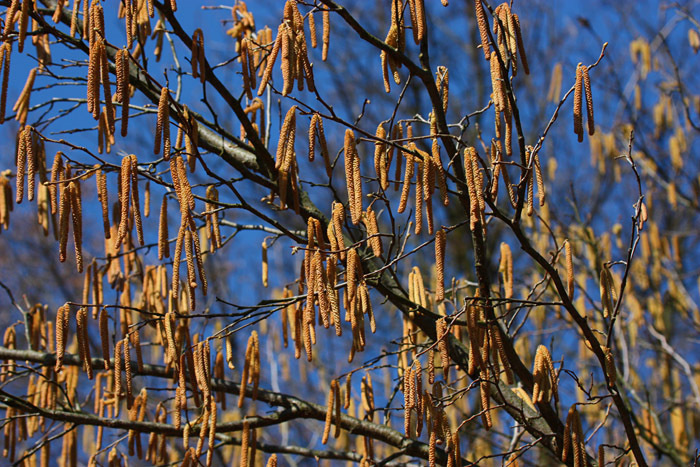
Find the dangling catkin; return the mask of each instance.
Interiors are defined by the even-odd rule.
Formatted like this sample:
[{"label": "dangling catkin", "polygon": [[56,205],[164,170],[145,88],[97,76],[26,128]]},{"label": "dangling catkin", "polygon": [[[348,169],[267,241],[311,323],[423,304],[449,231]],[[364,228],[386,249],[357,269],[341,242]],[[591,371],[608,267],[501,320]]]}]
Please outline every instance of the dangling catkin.
[{"label": "dangling catkin", "polygon": [[489,28],[487,19],[482,2],[481,0],[475,0],[475,8],[477,21],[480,34],[482,49],[484,56],[486,60],[491,60],[491,52],[488,31]]},{"label": "dangling catkin", "polygon": [[581,66],[581,71],[585,96],[586,100],[587,118],[588,129],[589,135],[593,135],[595,132],[595,126],[593,108],[593,104],[590,80],[589,75],[589,68],[586,66]]},{"label": "dangling catkin", "polygon": [[377,128],[375,134],[376,141],[375,142],[375,153],[374,160],[375,172],[379,181],[380,186],[385,191],[388,187],[388,169],[386,157],[386,144],[384,140],[386,139],[386,131],[382,123],[380,123]]},{"label": "dangling catkin", "polygon": [[57,309],[55,326],[56,352],[56,357],[55,372],[60,373],[65,355],[66,341],[68,337],[68,322],[70,309],[68,304],[65,304]]},{"label": "dangling catkin", "polygon": [[607,265],[604,265],[601,270],[600,277],[600,294],[603,310],[604,318],[608,318],[612,313],[614,309],[614,305],[615,289],[613,277]]},{"label": "dangling catkin", "polygon": [[74,245],[75,249],[77,271],[82,274],[83,268],[82,241],[82,203],[80,185],[78,180],[69,183],[67,190],[69,191],[70,198]]},{"label": "dangling catkin", "polygon": [[578,63],[576,70],[576,76],[574,96],[574,108],[573,112],[574,124],[574,131],[577,136],[579,142],[583,142],[582,110],[583,87],[582,78],[583,75],[582,70],[582,64]]},{"label": "dangling catkin", "polygon": [[435,235],[435,254],[436,276],[436,302],[441,302],[444,298],[445,294],[444,281],[445,259],[446,243],[446,234],[444,229],[439,229]]},{"label": "dangling catkin", "polygon": [[330,33],[330,12],[328,9],[324,9],[322,13],[323,32],[322,41],[322,61],[326,61],[328,56]]},{"label": "dangling catkin", "polygon": [[573,300],[574,292],[574,280],[573,263],[573,259],[570,241],[567,239],[564,243],[565,250],[565,254],[567,277],[567,291],[570,300]]},{"label": "dangling catkin", "polygon": [[162,87],[158,106],[157,117],[157,121],[154,145],[154,154],[159,154],[160,152],[161,138],[163,142],[163,155],[165,160],[169,160],[170,156],[170,142],[169,119],[169,90],[166,86]]},{"label": "dangling catkin", "polygon": [[108,317],[107,312],[105,308],[101,308],[99,315],[99,327],[101,347],[102,351],[102,355],[104,362],[104,367],[107,371],[110,367],[109,337],[108,322]]},{"label": "dangling catkin", "polygon": [[[167,193],[163,198],[160,211],[158,237],[158,259],[169,258],[170,254],[168,236],[167,202]],[[178,257],[176,261],[180,261]]]},{"label": "dangling catkin", "polygon": [[322,444],[326,445],[330,432],[332,419],[336,402],[335,400],[336,392],[333,387],[333,382],[337,387],[337,380],[333,380],[329,388],[327,401],[327,405],[325,421],[324,429],[322,437]]}]

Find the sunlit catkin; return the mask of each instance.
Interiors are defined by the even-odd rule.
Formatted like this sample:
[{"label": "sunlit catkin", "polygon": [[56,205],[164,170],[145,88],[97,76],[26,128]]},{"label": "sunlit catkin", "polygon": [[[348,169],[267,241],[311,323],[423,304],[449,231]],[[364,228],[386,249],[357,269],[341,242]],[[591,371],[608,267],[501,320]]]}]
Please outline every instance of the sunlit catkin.
[{"label": "sunlit catkin", "polygon": [[169,116],[169,89],[164,86],[161,90],[157,113],[156,129],[154,143],[154,154],[160,154],[161,139],[163,143],[163,156],[165,160],[169,160],[170,156],[170,139]]},{"label": "sunlit catkin", "polygon": [[334,382],[337,387],[337,380],[333,380],[329,388],[328,393],[325,423],[322,438],[322,444],[326,444],[328,440],[330,432],[333,415],[334,412],[336,392],[333,387]]},{"label": "sunlit catkin", "polygon": [[570,242],[567,238],[564,243],[567,278],[567,293],[571,301],[574,295],[574,279],[573,262],[573,258],[571,246]]},{"label": "sunlit catkin", "polygon": [[55,326],[56,354],[55,372],[58,373],[61,371],[65,354],[66,345],[68,330],[68,322],[70,309],[68,304],[65,304],[57,309]]},{"label": "sunlit catkin", "polygon": [[361,219],[362,209],[362,183],[360,175],[359,162],[359,158],[356,146],[354,132],[350,129],[346,129],[344,142],[345,166],[346,179],[351,218],[352,223],[357,225]]},{"label": "sunlit catkin", "polygon": [[380,123],[377,128],[375,134],[376,141],[375,142],[375,149],[374,160],[375,172],[380,185],[383,190],[388,189],[388,168],[386,154],[386,131],[382,123]]},{"label": "sunlit catkin", "polygon": [[488,60],[491,58],[491,53],[489,37],[488,32],[489,28],[488,26],[488,22],[483,5],[481,0],[474,0],[475,4],[475,8],[477,21],[480,35],[482,50],[484,54],[485,59]]},{"label": "sunlit catkin", "polygon": [[435,235],[435,256],[436,278],[436,302],[444,301],[445,294],[444,281],[445,263],[446,241],[446,233],[444,229],[439,229]]}]

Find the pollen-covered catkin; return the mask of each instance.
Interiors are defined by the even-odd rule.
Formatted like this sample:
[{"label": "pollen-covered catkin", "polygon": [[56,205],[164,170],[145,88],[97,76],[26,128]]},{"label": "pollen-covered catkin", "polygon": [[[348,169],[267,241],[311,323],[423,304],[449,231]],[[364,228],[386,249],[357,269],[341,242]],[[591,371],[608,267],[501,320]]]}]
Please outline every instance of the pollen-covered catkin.
[{"label": "pollen-covered catkin", "polygon": [[158,106],[156,128],[154,143],[154,154],[160,154],[161,139],[163,143],[163,156],[165,160],[169,160],[170,156],[170,139],[169,116],[169,89],[163,85],[161,92]]},{"label": "pollen-covered catkin", "polygon": [[444,300],[445,293],[444,282],[445,261],[446,243],[446,233],[444,229],[439,229],[435,235],[435,256],[436,278],[436,303]]},{"label": "pollen-covered catkin", "polygon": [[[167,203],[167,195],[164,195],[161,206],[159,219],[158,242],[158,259],[169,258],[170,254],[168,236],[168,226]],[[179,258],[177,258],[178,262]]]},{"label": "pollen-covered catkin", "polygon": [[565,255],[567,278],[567,292],[571,301],[574,295],[574,283],[573,260],[572,251],[570,242],[567,238],[564,243],[565,251]]},{"label": "pollen-covered catkin", "polygon": [[[336,392],[333,387],[333,384],[331,384],[328,392],[327,407],[325,421],[324,429],[322,437],[322,444],[326,444],[328,440],[330,432],[333,415],[335,404],[335,400]],[[337,385],[337,380],[332,381]]]},{"label": "pollen-covered catkin", "polygon": [[483,53],[486,60],[490,60],[491,56],[491,51],[488,30],[489,29],[488,22],[483,5],[481,0],[474,0],[475,4],[475,8],[477,21],[480,34],[481,44]]},{"label": "pollen-covered catkin", "polygon": [[581,71],[585,96],[586,100],[587,118],[588,131],[589,135],[593,135],[595,132],[595,126],[593,108],[593,104],[591,86],[589,74],[589,68],[586,66],[582,66]]}]

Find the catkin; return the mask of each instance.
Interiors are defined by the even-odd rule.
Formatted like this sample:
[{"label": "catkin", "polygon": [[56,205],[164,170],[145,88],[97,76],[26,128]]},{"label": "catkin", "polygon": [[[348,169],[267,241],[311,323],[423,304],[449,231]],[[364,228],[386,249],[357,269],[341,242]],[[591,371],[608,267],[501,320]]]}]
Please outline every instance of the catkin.
[{"label": "catkin", "polygon": [[91,363],[90,348],[87,327],[87,310],[85,307],[81,307],[76,314],[77,335],[80,358],[82,362],[84,371],[88,374],[88,379],[93,380],[93,372]]},{"label": "catkin", "polygon": [[[106,183],[106,174],[99,169],[96,174],[96,180],[98,196],[98,200],[100,201],[101,205],[104,233],[105,239],[110,239],[111,235],[111,230],[109,218],[109,210],[108,195]],[[56,154],[60,159],[60,152]],[[53,173],[52,178],[53,180]]]},{"label": "catkin", "polygon": [[98,321],[99,319],[99,328],[101,347],[102,351],[102,355],[104,362],[104,367],[107,371],[110,367],[109,337],[108,322],[108,316],[107,312],[105,308],[101,308],[100,311]]},{"label": "catkin", "polygon": [[436,303],[444,300],[445,295],[444,280],[445,262],[446,240],[446,233],[444,229],[439,229],[435,235],[435,254],[436,276]]},{"label": "catkin", "polygon": [[567,277],[567,292],[570,300],[573,300],[574,292],[574,283],[573,260],[572,251],[570,242],[567,238],[564,243],[565,250],[565,254]]},{"label": "catkin", "polygon": [[77,271],[82,274],[83,268],[82,241],[82,203],[80,186],[78,180],[70,183],[67,189],[70,195],[71,212],[76,262]]},{"label": "catkin", "polygon": [[491,52],[489,39],[488,32],[488,23],[484,8],[481,0],[475,0],[475,8],[477,21],[480,34],[481,44],[483,53],[486,60],[490,60],[491,56]]},{"label": "catkin", "polygon": [[169,89],[164,86],[161,90],[157,113],[157,120],[154,145],[154,154],[159,154],[160,150],[161,138],[163,142],[163,155],[165,160],[169,160],[170,156],[170,144],[169,117]]},{"label": "catkin", "polygon": [[574,96],[573,112],[574,124],[574,132],[578,137],[579,142],[583,142],[582,110],[583,87],[582,78],[583,75],[582,70],[582,64],[578,63],[576,70],[576,78]]},{"label": "catkin", "polygon": [[385,191],[388,187],[388,167],[386,155],[386,131],[382,123],[380,123],[377,128],[375,134],[376,141],[375,142],[375,151],[374,160],[375,172],[379,181],[380,187]]},{"label": "catkin", "polygon": [[600,273],[600,295],[603,308],[603,312],[604,318],[608,318],[614,310],[614,296],[615,294],[613,277],[608,267],[607,266],[603,266]]},{"label": "catkin", "polygon": [[[160,211],[158,237],[158,259],[169,258],[170,254],[168,236],[168,227],[167,204],[167,193],[163,198]],[[176,261],[180,261],[178,257]]]},{"label": "catkin", "polygon": [[346,180],[352,224],[358,225],[362,214],[362,184],[359,165],[359,158],[356,146],[354,132],[350,129],[346,129],[344,143]]},{"label": "catkin", "polygon": [[581,66],[581,71],[584,91],[586,100],[587,118],[588,131],[589,135],[593,135],[595,132],[595,126],[593,108],[593,104],[591,87],[589,73],[589,68],[586,66]]},{"label": "catkin", "polygon": [[65,353],[68,329],[68,321],[70,308],[68,304],[65,304],[57,309],[55,326],[56,352],[56,357],[55,372],[58,373],[61,371]]},{"label": "catkin", "polygon": [[326,61],[328,56],[330,35],[330,12],[328,9],[324,9],[322,13],[323,32],[322,43],[322,61]]},{"label": "catkin", "polygon": [[335,402],[336,391],[334,390],[333,383],[337,386],[337,380],[333,380],[329,388],[327,402],[327,406],[324,429],[322,437],[322,444],[326,444],[328,440],[336,401]]}]

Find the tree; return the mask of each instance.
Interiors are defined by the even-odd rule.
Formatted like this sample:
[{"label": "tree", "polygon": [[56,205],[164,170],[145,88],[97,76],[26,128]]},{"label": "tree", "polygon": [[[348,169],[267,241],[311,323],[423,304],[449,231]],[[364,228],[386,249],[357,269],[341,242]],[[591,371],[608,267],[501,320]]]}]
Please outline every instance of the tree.
[{"label": "tree", "polygon": [[[364,465],[635,465],[696,463],[700,421],[700,365],[695,352],[700,321],[697,285],[698,159],[693,157],[698,131],[697,60],[682,60],[700,48],[696,1],[656,10],[653,2],[622,10],[601,0],[599,22],[546,4],[390,0],[379,5],[328,0],[244,3],[204,9],[174,1],[5,0],[0,118],[16,140],[14,162],[4,155],[0,209],[3,237],[4,339],[0,351],[4,457],[15,465],[263,465],[349,462]],[[627,20],[608,44],[609,21]],[[220,31],[209,26],[230,12]]]}]

